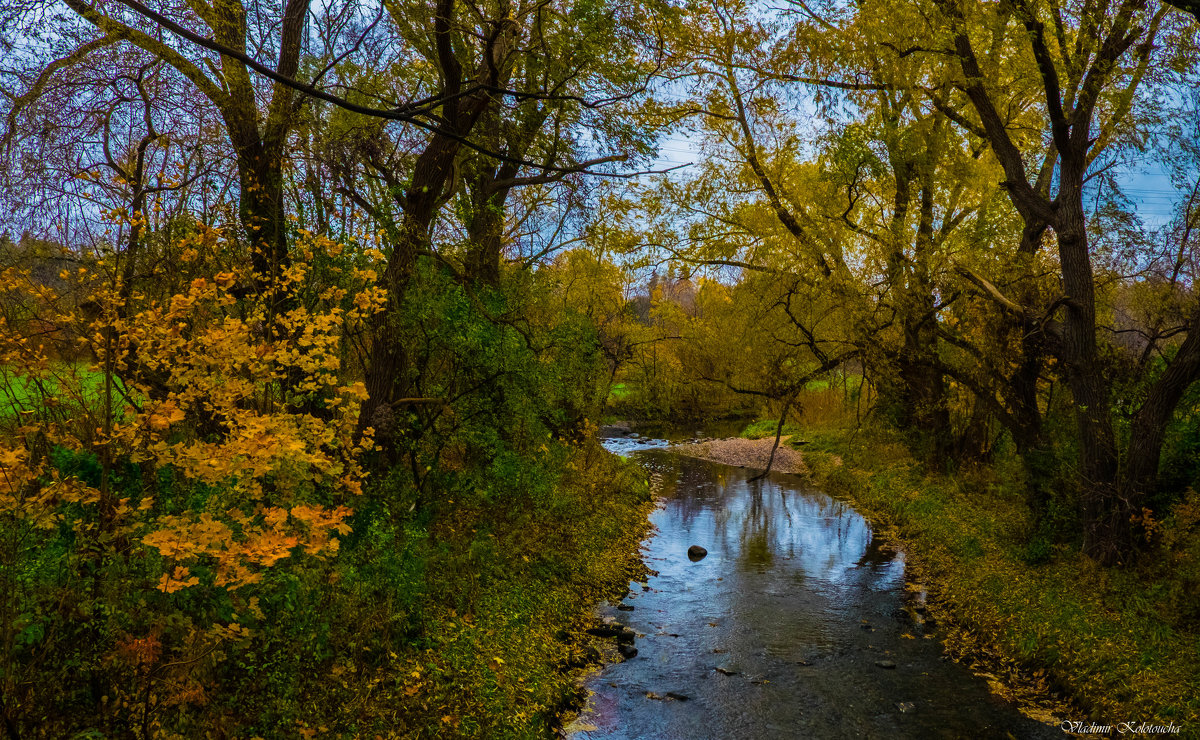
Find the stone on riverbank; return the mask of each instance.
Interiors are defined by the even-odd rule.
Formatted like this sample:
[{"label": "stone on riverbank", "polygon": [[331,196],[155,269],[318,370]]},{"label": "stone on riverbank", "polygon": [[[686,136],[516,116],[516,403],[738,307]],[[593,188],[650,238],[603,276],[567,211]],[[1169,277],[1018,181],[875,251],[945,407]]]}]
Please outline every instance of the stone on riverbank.
[{"label": "stone on riverbank", "polygon": [[627,422],[623,421],[619,421],[612,424],[600,426],[597,431],[596,435],[598,439],[615,438],[619,438],[633,436],[631,425]]}]

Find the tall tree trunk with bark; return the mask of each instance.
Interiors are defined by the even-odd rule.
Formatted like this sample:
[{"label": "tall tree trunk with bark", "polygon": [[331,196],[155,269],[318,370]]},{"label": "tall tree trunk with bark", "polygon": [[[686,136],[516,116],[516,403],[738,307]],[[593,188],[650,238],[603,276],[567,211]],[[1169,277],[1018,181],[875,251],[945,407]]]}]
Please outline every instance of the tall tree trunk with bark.
[{"label": "tall tree trunk with bark", "polygon": [[1066,307],[1063,322],[1061,349],[1074,402],[1080,452],[1081,497],[1085,552],[1105,562],[1117,561],[1132,548],[1132,532],[1127,525],[1128,507],[1117,491],[1118,451],[1112,420],[1110,389],[1101,366],[1096,339],[1095,280],[1091,263],[1086,224],[1082,206],[1083,157],[1064,152],[1055,224]]},{"label": "tall tree trunk with bark", "polygon": [[[1200,310],[1192,317],[1183,346],[1149,390],[1145,401],[1135,414],[1130,439],[1122,457],[1112,421],[1111,388],[1098,348],[1095,286],[1082,191],[1095,144],[1123,122],[1118,118],[1129,110],[1116,107],[1117,118],[1106,123],[1109,131],[1096,138],[1093,128],[1096,107],[1125,53],[1133,47],[1130,95],[1145,72],[1164,11],[1156,10],[1145,25],[1136,25],[1135,17],[1143,16],[1147,0],[1123,0],[1119,6],[1085,6],[1083,23],[1095,36],[1079,40],[1090,45],[1089,53],[1063,64],[1068,73],[1064,82],[1036,8],[1019,0],[1011,8],[1024,29],[1021,43],[1027,43],[1041,77],[1051,144],[1046,163],[1034,184],[1029,181],[1021,151],[1013,139],[988,84],[996,85],[982,71],[960,7],[952,0],[942,2],[954,27],[954,47],[963,72],[962,88],[979,117],[978,131],[985,136],[1006,174],[1005,186],[1026,227],[1023,241],[1047,226],[1054,228],[1058,247],[1063,313],[1060,325],[1048,316],[1039,322],[1053,338],[1054,350],[1063,362],[1076,410],[1084,552],[1106,565],[1127,562],[1136,551],[1140,536],[1137,514],[1156,476],[1165,430],[1184,391],[1200,374]],[[1031,469],[1038,467],[1042,445],[1032,438],[1022,441],[1030,452]],[[1058,164],[1058,192],[1052,201],[1047,195],[1055,160]],[[1027,305],[1016,310],[1028,318],[1034,314]]]},{"label": "tall tree trunk with bark", "polygon": [[466,80],[455,50],[454,23],[454,0],[438,0],[434,21],[435,46],[443,84],[442,122],[414,164],[410,183],[396,200],[403,217],[390,238],[392,251],[382,277],[389,296],[385,309],[373,317],[371,348],[364,377],[368,398],[360,409],[359,430],[373,428],[385,465],[395,461],[399,431],[395,416],[411,387],[409,360],[399,316],[421,255],[430,251],[430,232],[438,211],[454,187],[463,144],[487,110],[499,102],[491,90],[506,84],[511,63],[509,57],[516,33],[512,20],[502,17],[496,21],[470,81],[479,83],[473,91],[462,95]]}]

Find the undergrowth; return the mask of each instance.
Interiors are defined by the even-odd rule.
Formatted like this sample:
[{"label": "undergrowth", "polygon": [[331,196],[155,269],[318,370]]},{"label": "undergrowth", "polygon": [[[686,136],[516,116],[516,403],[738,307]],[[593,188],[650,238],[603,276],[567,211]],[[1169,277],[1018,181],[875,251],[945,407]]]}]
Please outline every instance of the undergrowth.
[{"label": "undergrowth", "polygon": [[1185,735],[1200,736],[1200,623],[1195,618],[1196,575],[1200,570],[1200,503],[1193,492],[1159,525],[1156,549],[1135,566],[1124,569],[1101,568],[1069,545],[1055,545],[1041,564],[1030,564],[1027,548],[1032,525],[1018,476],[999,464],[945,476],[928,474],[913,460],[896,434],[865,428],[853,433],[833,431],[811,432],[802,448],[815,482],[829,493],[846,497],[878,527],[890,527],[905,544],[913,562],[955,625],[946,645],[954,653],[1007,670],[1009,680],[1032,684],[1033,694],[1061,690],[1097,722],[1143,721],[1182,726]]},{"label": "undergrowth", "polygon": [[637,543],[645,536],[650,499],[646,478],[638,467],[608,453],[592,442],[578,449],[552,499],[522,508],[463,507],[430,528],[409,561],[419,563],[424,575],[420,596],[403,641],[373,675],[357,675],[343,728],[357,732],[365,729],[390,737],[534,738],[552,736],[559,714],[578,699],[577,667],[595,639],[585,634],[595,602],[624,594],[630,581],[642,577]]}]

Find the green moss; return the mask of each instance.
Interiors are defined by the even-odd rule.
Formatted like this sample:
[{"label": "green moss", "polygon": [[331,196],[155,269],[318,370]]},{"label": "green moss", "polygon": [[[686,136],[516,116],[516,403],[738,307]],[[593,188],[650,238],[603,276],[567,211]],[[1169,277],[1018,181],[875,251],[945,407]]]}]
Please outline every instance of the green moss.
[{"label": "green moss", "polygon": [[[778,424],[778,419],[761,419],[751,423],[742,431],[741,436],[748,439],[754,439],[773,438],[777,432]],[[790,423],[786,423],[781,435],[793,435],[801,432],[801,427]]]}]

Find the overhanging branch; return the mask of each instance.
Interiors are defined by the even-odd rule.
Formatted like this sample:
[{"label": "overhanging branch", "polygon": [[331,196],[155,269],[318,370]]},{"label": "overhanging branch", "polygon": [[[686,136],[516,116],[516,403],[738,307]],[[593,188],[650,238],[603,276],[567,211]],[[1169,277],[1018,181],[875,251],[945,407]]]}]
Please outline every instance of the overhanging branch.
[{"label": "overhanging branch", "polygon": [[[510,90],[483,83],[475,84],[449,95],[437,95],[406,103],[391,109],[377,108],[356,103],[272,69],[242,52],[192,31],[136,0],[115,0],[120,4],[178,36],[206,49],[234,59],[256,73],[303,94],[360,115],[407,123],[437,135],[445,137],[479,153],[499,160],[545,172],[569,173],[588,172],[579,165],[555,166],[513,157],[487,149],[437,124],[438,119],[432,112],[436,107],[479,92],[512,96],[518,99],[563,99],[577,102],[586,107],[597,107],[623,98],[619,96],[601,101],[587,101],[576,96],[566,96],[549,93]],[[426,117],[436,123],[426,122]]]}]

